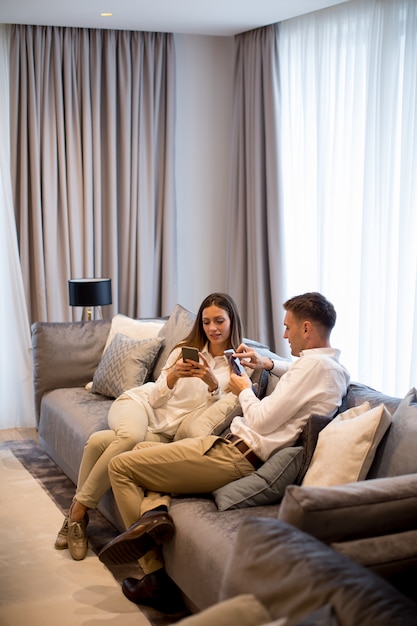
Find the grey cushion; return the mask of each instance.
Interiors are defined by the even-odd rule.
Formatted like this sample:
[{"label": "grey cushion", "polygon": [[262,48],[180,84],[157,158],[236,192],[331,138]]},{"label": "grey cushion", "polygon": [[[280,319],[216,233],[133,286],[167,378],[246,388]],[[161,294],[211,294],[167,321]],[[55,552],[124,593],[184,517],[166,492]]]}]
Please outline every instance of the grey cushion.
[{"label": "grey cushion", "polygon": [[398,407],[393,416],[390,428],[381,442],[377,450],[374,461],[368,473],[368,478],[375,478],[393,476],[399,476],[405,474],[417,473],[417,453],[416,449],[417,433],[417,391],[413,387],[406,395]]},{"label": "grey cushion", "polygon": [[312,414],[309,418],[296,444],[303,447],[303,456],[301,466],[298,474],[294,482],[300,485],[304,477],[311,462],[312,457],[317,444],[318,436],[321,430],[330,423],[332,417],[323,416],[316,414]]},{"label": "grey cushion", "polygon": [[117,333],[105,351],[93,377],[92,391],[112,398],[116,398],[129,389],[142,385],[147,379],[148,375],[152,370],[153,364],[162,344],[163,340],[159,337],[141,340],[136,340],[121,334]]},{"label": "grey cushion", "polygon": [[35,407],[37,420],[39,420],[41,399],[45,392],[54,389],[72,387],[82,387],[91,380],[101,358],[111,324],[106,320],[84,322],[38,322],[32,325],[32,336],[34,375]]},{"label": "grey cushion", "polygon": [[278,520],[258,518],[251,518],[243,522],[236,537],[235,548],[226,568],[219,596],[220,601],[245,593],[252,593],[270,613],[273,619],[288,617],[290,624],[297,624],[313,612],[327,604],[331,604],[338,620],[344,626],[406,626],[417,625],[416,605],[402,595],[384,580],[307,534]]},{"label": "grey cushion", "polygon": [[196,318],[195,314],[178,304],[177,304],[166,323],[161,330],[158,336],[164,340],[164,344],[155,362],[151,379],[156,380],[159,376],[173,348],[189,334],[191,330]]},{"label": "grey cushion", "polygon": [[369,480],[331,487],[301,487],[293,485],[288,486],[279,509],[278,518],[326,542],[350,540],[415,529],[417,517],[417,474]]},{"label": "grey cushion", "polygon": [[354,406],[358,406],[367,400],[372,407],[378,406],[383,403],[392,415],[394,413],[401,401],[401,398],[393,397],[385,394],[361,383],[353,382],[348,385],[347,392],[343,399],[338,412],[341,413]]},{"label": "grey cushion", "polygon": [[256,472],[232,482],[216,490],[213,494],[218,508],[222,511],[276,503],[280,502],[284,494],[286,486],[293,483],[300,469],[304,450],[300,447],[288,447],[277,452],[260,467]]},{"label": "grey cushion", "polygon": [[417,529],[392,534],[349,541],[332,543],[331,547],[378,574],[388,581],[405,595],[417,602],[417,589],[415,583],[417,579]]}]

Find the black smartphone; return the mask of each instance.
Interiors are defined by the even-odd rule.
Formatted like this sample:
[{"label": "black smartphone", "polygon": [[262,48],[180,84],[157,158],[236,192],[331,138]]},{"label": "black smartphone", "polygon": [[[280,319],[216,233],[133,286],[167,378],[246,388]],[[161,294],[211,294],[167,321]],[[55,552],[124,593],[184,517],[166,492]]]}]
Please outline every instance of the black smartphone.
[{"label": "black smartphone", "polygon": [[231,366],[233,370],[237,375],[241,375],[245,371],[238,357],[234,357],[231,355],[233,355],[235,351],[233,349],[229,349],[224,351],[224,353],[228,359]]},{"label": "black smartphone", "polygon": [[199,357],[198,350],[197,348],[184,346],[183,348],[182,346],[182,358],[184,361],[187,359],[194,361],[198,363],[199,361]]}]

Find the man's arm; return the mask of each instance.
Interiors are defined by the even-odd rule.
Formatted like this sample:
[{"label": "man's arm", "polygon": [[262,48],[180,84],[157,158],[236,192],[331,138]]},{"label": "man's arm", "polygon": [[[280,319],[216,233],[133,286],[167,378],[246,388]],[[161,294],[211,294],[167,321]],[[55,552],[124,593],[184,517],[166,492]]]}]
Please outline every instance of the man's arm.
[{"label": "man's arm", "polygon": [[242,388],[239,394],[239,400],[243,410],[244,419],[248,426],[260,434],[264,434],[276,431],[282,425],[294,418],[306,405],[317,406],[322,396],[326,395],[326,375],[319,361],[303,358],[295,362],[290,369],[280,380],[271,394],[260,400],[245,386],[241,383]]},{"label": "man's arm", "polygon": [[243,365],[247,365],[252,369],[264,369],[278,376],[283,375],[293,363],[291,361],[283,360],[275,360],[268,356],[262,355],[242,343],[237,349],[234,355],[239,357]]}]

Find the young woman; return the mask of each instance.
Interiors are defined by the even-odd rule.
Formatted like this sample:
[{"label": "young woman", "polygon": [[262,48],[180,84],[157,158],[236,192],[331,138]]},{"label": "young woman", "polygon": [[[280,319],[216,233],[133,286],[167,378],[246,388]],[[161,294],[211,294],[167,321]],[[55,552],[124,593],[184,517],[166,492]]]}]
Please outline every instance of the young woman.
[{"label": "young woman", "polygon": [[[169,441],[173,438],[182,420],[191,413],[199,414],[228,390],[230,367],[223,351],[231,348],[235,351],[242,342],[242,325],[235,303],[231,297],[222,293],[213,293],[206,297],[201,304],[193,327],[189,335],[173,349],[157,381],[125,392],[112,404],[108,417],[109,430],[98,431],[92,434],[86,443],[80,467],[77,488],[71,507],[58,534],[55,544],[56,549],[69,548],[72,557],[76,560],[84,560],[88,547],[86,530],[88,522],[88,509],[96,508],[103,495],[110,487],[108,472],[108,463],[114,456],[131,449],[142,440]],[[182,358],[182,346],[198,348],[198,361]]]}]

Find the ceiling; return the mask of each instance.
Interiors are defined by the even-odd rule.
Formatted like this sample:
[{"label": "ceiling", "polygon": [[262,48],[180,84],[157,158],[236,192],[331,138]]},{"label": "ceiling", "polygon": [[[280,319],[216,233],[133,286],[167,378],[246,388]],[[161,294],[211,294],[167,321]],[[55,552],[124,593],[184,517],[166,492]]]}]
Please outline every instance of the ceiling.
[{"label": "ceiling", "polygon": [[[180,33],[187,34],[229,36],[343,2],[347,0],[110,0],[0,0],[0,23],[9,23],[131,30]],[[102,12],[113,13],[108,17],[101,17]]]}]

